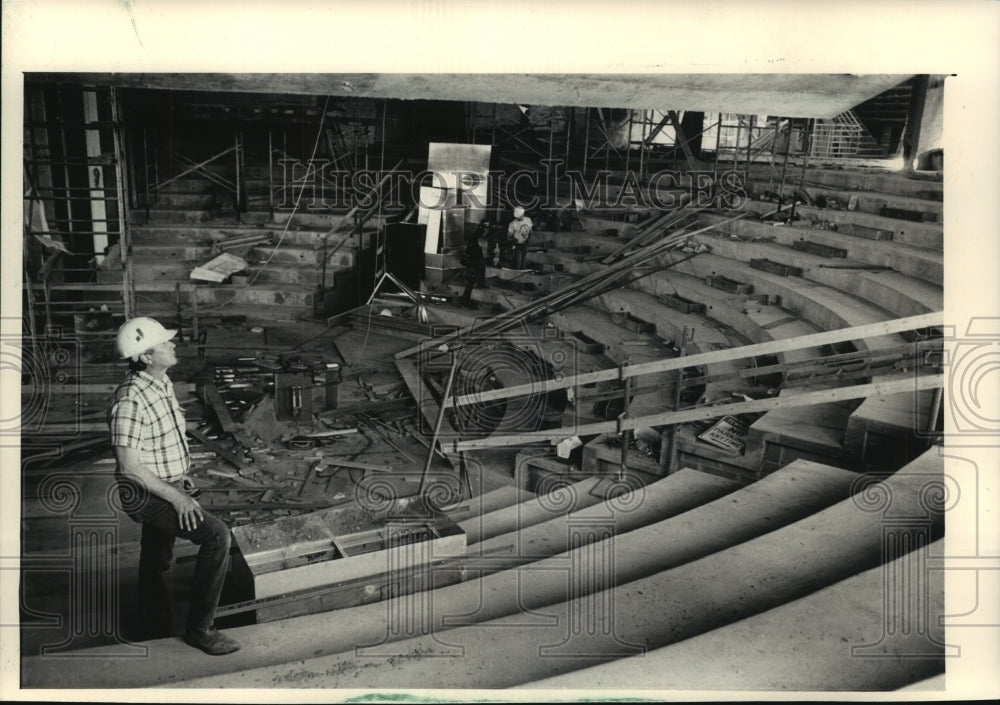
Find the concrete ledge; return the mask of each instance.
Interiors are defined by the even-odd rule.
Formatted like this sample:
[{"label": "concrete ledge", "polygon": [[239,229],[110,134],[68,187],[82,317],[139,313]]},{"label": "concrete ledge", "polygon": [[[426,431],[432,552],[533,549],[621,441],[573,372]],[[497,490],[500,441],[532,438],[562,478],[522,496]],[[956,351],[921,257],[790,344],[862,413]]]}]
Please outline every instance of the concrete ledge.
[{"label": "concrete ledge", "polygon": [[[223,676],[174,683],[184,687],[318,687],[499,688],[519,685],[638,654],[710,631],[795,600],[880,564],[884,549],[884,516],[864,503],[847,499],[805,518],[675,568],[626,582],[620,576],[611,582],[603,571],[584,571],[580,578],[598,590],[562,603],[524,613],[397,642],[382,650],[383,658],[361,661],[353,651]],[[886,481],[879,495],[891,498],[893,516],[923,516],[932,540],[943,532],[943,513],[923,506],[926,488],[940,482],[942,460],[937,456],[913,464]],[[698,534],[717,534],[746,519],[732,506],[713,514],[716,524],[698,525]],[[680,527],[689,526],[684,514],[673,522],[675,528],[658,537],[661,543],[682,546],[694,538]],[[608,619],[612,629],[570,630],[575,619]],[[622,556],[622,539],[645,532],[634,531],[614,539],[614,561],[624,569],[630,562]],[[527,572],[518,593],[524,601],[535,594]],[[598,560],[607,541],[589,547],[590,560]],[[493,593],[482,593],[476,615],[493,599]],[[770,497],[767,509],[795,503]],[[733,505],[733,495],[717,503]],[[848,487],[853,473],[843,474]]]},{"label": "concrete ledge", "polygon": [[[820,244],[846,250],[849,258],[865,264],[884,266],[914,277],[940,285],[943,281],[943,253],[917,248],[895,242],[875,241],[831,231],[740,220],[729,222],[721,228],[723,232],[751,238],[772,238],[777,243],[791,247],[792,243],[803,239]],[[701,215],[702,222],[721,224],[727,219],[723,216]],[[699,238],[712,237],[709,233],[694,237]]]},{"label": "concrete ledge", "polygon": [[[175,639],[149,642],[150,656],[143,669],[122,668],[108,647],[79,652],[73,661],[25,657],[22,673],[24,687],[129,687],[189,683],[194,679],[213,677],[218,686],[239,682],[247,670],[260,667],[299,668],[304,677],[297,684],[310,684],[318,656],[347,652],[353,667],[385,665],[385,659],[359,660],[352,649],[365,644],[388,644],[410,635],[446,629],[449,623],[491,620],[514,614],[513,623],[545,625],[552,620],[523,612],[566,601],[569,587],[566,570],[576,556],[584,558],[587,547],[542,559],[530,569],[502,570],[487,577],[439,588],[428,594],[427,609],[412,612],[417,622],[405,633],[387,631],[387,603],[369,604],[345,610],[230,630],[244,648],[223,660],[211,660]],[[502,561],[529,559],[569,547],[570,527],[599,524],[613,533],[617,580],[620,585],[738,544],[831,504],[846,495],[854,474],[802,464],[732,494],[733,484],[688,469],[646,487],[640,502],[612,500],[507,537]],[[631,606],[663,616],[656,604],[666,595],[675,600],[696,597],[691,592],[645,592],[645,606]],[[543,643],[522,628],[517,652],[534,652],[524,644]],[[582,591],[601,584],[601,576],[593,576],[579,587]],[[688,510],[714,498],[697,516]],[[496,537],[492,548],[500,548],[505,537]],[[451,642],[444,631],[436,643]],[[296,685],[296,681],[282,680],[283,685]],[[633,618],[646,619],[640,610]],[[507,630],[490,630],[495,636]]]},{"label": "concrete ledge", "polygon": [[472,517],[487,513],[525,501],[534,497],[534,493],[512,486],[505,486],[461,502],[457,504],[448,506],[443,508],[443,513],[457,524]]},{"label": "concrete ledge", "polygon": [[542,495],[477,516],[466,518],[459,522],[458,526],[465,534],[469,554],[479,553],[481,549],[477,544],[493,537],[514,532],[552,519],[557,516],[579,510],[603,501],[601,497],[590,493],[601,480],[596,478],[589,478],[556,490],[557,497],[550,494]]},{"label": "concrete ledge", "polygon": [[[650,653],[518,686],[536,689],[595,689],[620,687],[674,690],[852,691],[889,691],[942,673],[945,667],[944,604],[943,570],[931,570],[920,575],[926,595],[921,601],[921,624],[926,624],[926,630],[888,622],[894,615],[885,614],[886,575],[899,575],[944,554],[943,538],[881,567],[873,568],[790,603]],[[867,646],[872,658],[852,654],[851,650]],[[767,645],[763,648],[750,648],[751,644]]]},{"label": "concrete ledge", "polygon": [[[891,240],[897,243],[939,252],[943,251],[944,244],[943,227],[941,223],[920,223],[889,218],[866,212],[818,208],[799,204],[795,208],[795,213],[802,219],[793,223],[791,227],[813,230],[822,230],[811,225],[811,221],[832,223],[843,227],[840,234],[851,235],[850,228],[856,226],[873,231],[883,231],[892,235]],[[777,204],[772,202],[751,200],[746,203],[744,207],[763,215],[774,211]],[[857,238],[865,235],[852,235]]]},{"label": "concrete ledge", "polygon": [[[690,260],[678,263],[675,268],[698,277],[718,273],[752,281],[759,292],[781,296],[781,306],[822,330],[832,330],[882,321],[891,318],[888,313],[848,294],[803,279],[777,276],[751,269],[744,263],[711,254],[702,254]],[[898,336],[882,336],[853,342],[860,350],[880,348],[901,343],[903,339]]]},{"label": "concrete ledge", "polygon": [[[925,200],[942,201],[944,186],[942,181],[909,178],[904,172],[872,169],[852,168],[827,169],[820,167],[806,167],[804,179],[807,187],[814,184],[823,185],[836,188],[878,192],[903,196]],[[748,170],[748,176],[759,184],[773,177],[773,172],[770,167],[753,165]],[[795,167],[796,177],[802,173],[801,167]],[[793,182],[799,183],[797,178]]]}]

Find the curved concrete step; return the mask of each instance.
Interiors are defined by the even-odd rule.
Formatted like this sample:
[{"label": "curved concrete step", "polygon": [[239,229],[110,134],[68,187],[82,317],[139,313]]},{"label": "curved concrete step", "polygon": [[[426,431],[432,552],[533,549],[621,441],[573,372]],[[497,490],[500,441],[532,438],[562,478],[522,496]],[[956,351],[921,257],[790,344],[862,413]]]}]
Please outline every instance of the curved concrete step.
[{"label": "curved concrete step", "polygon": [[605,345],[605,354],[617,364],[621,364],[626,360],[635,363],[658,359],[665,355],[661,350],[662,342],[655,334],[635,332],[610,320],[610,315],[588,305],[578,305],[550,315],[547,319],[559,329],[568,333],[581,331],[592,339]]},{"label": "curved concrete step", "polygon": [[470,518],[481,514],[485,514],[526,501],[534,497],[534,493],[526,490],[511,486],[505,486],[463,501],[454,505],[444,507],[442,511],[450,519],[457,524]]},{"label": "curved concrete step", "polygon": [[[939,200],[932,200],[869,190],[858,191],[834,187],[811,185],[804,187],[813,200],[819,196],[836,199],[845,208],[853,198],[857,210],[884,216],[883,209],[896,209],[920,214],[921,220],[912,222],[924,222],[941,223],[943,216],[943,202]],[[786,182],[783,195],[789,199],[798,185],[791,185]],[[766,184],[758,184],[757,189],[767,188]],[[895,218],[899,220],[909,220],[905,218]],[[777,191],[777,184],[773,189]],[[892,215],[886,216],[894,219]]]},{"label": "curved concrete step", "polygon": [[[891,235],[891,241],[919,248],[942,252],[944,244],[942,223],[922,223],[894,219],[861,211],[851,211],[814,207],[800,204],[795,206],[795,213],[798,218],[792,225],[797,228],[807,229],[811,231],[820,230],[823,222],[837,225],[837,232],[855,237],[873,239],[877,232],[885,233],[884,237]],[[742,206],[762,215],[772,213],[776,207],[776,202],[749,200]]]},{"label": "curved concrete step", "polygon": [[604,497],[595,491],[602,482],[603,478],[588,478],[549,493],[525,500],[517,504],[505,507],[460,521],[457,525],[466,533],[466,541],[470,554],[481,553],[479,543],[494,537],[526,529],[539,523],[546,522],[559,516],[581,510],[604,501]]},{"label": "curved concrete step", "polygon": [[712,254],[747,262],[758,257],[802,269],[801,277],[861,298],[901,317],[942,309],[943,304],[942,286],[905,273],[891,270],[866,270],[864,262],[844,258],[830,259],[792,249],[790,245],[766,242],[742,242],[718,235],[706,234],[693,239],[712,248]]},{"label": "curved concrete step", "polygon": [[[385,602],[229,630],[244,648],[223,660],[210,660],[174,638],[148,642],[151,657],[144,669],[121,669],[109,656],[115,653],[113,646],[78,651],[70,664],[37,657],[25,658],[24,682],[55,687],[134,687],[180,682],[201,677],[238,678],[246,669],[283,664],[351,650],[358,646],[399,640],[411,635],[442,631],[458,625],[518,614],[529,623],[548,623],[526,611],[566,601],[569,588],[567,567],[589,555],[587,546],[546,558],[546,551],[573,548],[573,537],[586,539],[585,529],[596,526],[618,537],[601,542],[616,555],[616,575],[619,582],[637,579],[730,546],[799,518],[846,496],[854,474],[801,463],[760,483],[734,492],[734,483],[686,469],[643,488],[643,494],[611,500],[516,534],[489,540],[490,549],[507,540],[496,560],[476,563],[487,576],[456,584],[461,574],[453,569],[435,577],[436,589],[422,595],[410,630],[387,632],[390,604]],[[603,573],[583,577],[579,591],[606,587]],[[413,596],[396,599],[394,609],[413,603]],[[530,561],[532,568],[503,569]],[[715,500],[696,516],[699,504]]]},{"label": "curved concrete step", "polygon": [[888,575],[900,575],[915,565],[925,565],[930,557],[943,557],[943,538],[883,566],[875,567],[794,601],[740,621],[645,654],[579,670],[548,679],[522,684],[518,688],[551,689],[601,689],[627,686],[631,689],[686,690],[842,691],[890,691],[945,672],[943,571],[931,569],[918,577],[922,585],[909,585],[912,590],[924,590],[917,608],[927,612],[895,616],[884,613]]},{"label": "curved concrete step", "polygon": [[[671,566],[676,566],[777,527],[841,499],[854,477],[844,471],[802,461],[783,469],[764,482],[742,487],[738,482],[688,469],[683,469],[624,497],[561,516],[512,534],[498,536],[481,542],[476,548],[491,560],[481,571],[482,575],[561,555],[579,545],[583,531],[592,528],[599,535],[606,529],[616,537],[613,547],[619,560],[615,574],[620,582],[640,578]],[[628,556],[640,554],[656,536],[665,536],[675,531],[677,539],[669,548],[657,549],[648,562],[631,563]],[[723,516],[734,510],[739,516],[731,522]],[[568,502],[564,495],[550,500]]]},{"label": "curved concrete step", "polygon": [[[701,278],[673,269],[664,269],[632,282],[629,287],[657,298],[675,296],[706,306],[703,320],[689,320],[688,325],[695,326],[694,339],[699,341],[699,331],[704,326],[712,327],[714,320],[727,326],[753,343],[757,343],[820,332],[820,329],[775,306],[762,305],[742,294],[731,294],[709,286]],[[598,263],[579,262],[573,256],[552,250],[547,255],[549,262],[563,266],[567,272],[584,275],[603,267]],[[822,354],[816,347],[784,352],[781,357],[783,361],[814,359]]]},{"label": "curved concrete step", "polygon": [[[884,266],[914,277],[939,285],[943,283],[943,253],[891,241],[876,241],[832,231],[749,221],[745,219],[726,222],[726,216],[704,214],[699,217],[704,223],[720,225],[720,232],[750,238],[773,238],[775,242],[791,248],[794,242],[802,240],[830,247],[846,250],[848,258],[869,265]],[[713,232],[693,236],[699,240],[711,241]],[[836,264],[837,260],[827,260],[831,264]],[[738,243],[744,246],[755,243]]]},{"label": "curved concrete step", "polygon": [[[610,315],[590,306],[578,305],[566,310],[551,314],[548,318],[549,322],[565,333],[581,333],[604,345],[604,354],[615,364],[637,364],[673,356],[674,352],[665,346],[664,342],[654,334],[635,332],[610,320]],[[657,373],[640,377],[639,385],[661,384],[661,388],[652,392],[648,391],[636,394],[630,405],[630,415],[635,416],[656,413],[664,409],[664,399],[671,399],[676,382],[676,375]]]},{"label": "curved concrete step", "polygon": [[[909,177],[904,172],[849,167],[830,169],[808,166],[803,175],[802,168],[794,167],[795,178],[786,183],[798,183],[800,177],[807,186],[818,185],[851,190],[873,191],[910,197],[925,200],[942,201],[944,186],[943,181]],[[748,175],[755,183],[766,184],[774,175],[773,168],[753,165],[748,168]]]},{"label": "curved concrete step", "polygon": [[[892,317],[889,313],[862,300],[820,284],[796,277],[783,277],[751,268],[748,264],[712,254],[701,254],[695,258],[675,264],[678,270],[703,278],[717,274],[754,285],[754,292],[781,296],[781,305],[803,319],[823,330],[832,330],[888,320]],[[904,341],[900,336],[890,335],[852,341],[859,350],[874,349],[900,344]]]},{"label": "curved concrete step", "polygon": [[699,315],[687,314],[668,308],[652,295],[635,289],[616,289],[601,295],[592,300],[593,304],[599,306],[609,313],[625,313],[654,325],[656,335],[663,339],[673,341],[679,345],[684,335],[685,328],[691,329],[692,337],[691,342],[706,349],[715,349],[720,346],[728,347],[740,342],[732,339],[712,321]]},{"label": "curved concrete step", "polygon": [[808,272],[808,278],[854,295],[871,302],[899,317],[908,317],[930,312],[943,310],[943,287],[892,270],[872,271],[825,268],[817,268]]},{"label": "curved concrete step", "polygon": [[[792,601],[880,564],[884,549],[885,519],[870,498],[885,497],[900,516],[921,516],[932,539],[943,532],[943,511],[926,505],[927,490],[941,482],[941,458],[935,456],[928,461],[912,463],[861,499],[847,499],[804,519],[670,570],[539,609],[426,636],[419,636],[380,646],[368,653],[382,657],[365,659],[354,649],[338,654],[227,675],[173,683],[183,687],[320,687],[491,688],[511,687],[666,646]],[[581,580],[614,586],[604,570],[581,570]],[[611,561],[615,558],[596,553],[590,548],[589,561]],[[519,593],[525,599],[533,594],[524,583]],[[490,593],[482,594],[482,606],[490,605]]]}]

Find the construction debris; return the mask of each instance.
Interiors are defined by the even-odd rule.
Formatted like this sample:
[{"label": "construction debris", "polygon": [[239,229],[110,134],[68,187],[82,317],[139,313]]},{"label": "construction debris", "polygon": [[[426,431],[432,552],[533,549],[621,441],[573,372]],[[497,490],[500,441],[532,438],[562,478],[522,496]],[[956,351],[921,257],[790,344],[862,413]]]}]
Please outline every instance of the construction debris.
[{"label": "construction debris", "polygon": [[245,270],[248,266],[247,261],[240,257],[224,252],[208,262],[193,269],[189,278],[219,283],[224,282],[227,278],[236,273]]}]

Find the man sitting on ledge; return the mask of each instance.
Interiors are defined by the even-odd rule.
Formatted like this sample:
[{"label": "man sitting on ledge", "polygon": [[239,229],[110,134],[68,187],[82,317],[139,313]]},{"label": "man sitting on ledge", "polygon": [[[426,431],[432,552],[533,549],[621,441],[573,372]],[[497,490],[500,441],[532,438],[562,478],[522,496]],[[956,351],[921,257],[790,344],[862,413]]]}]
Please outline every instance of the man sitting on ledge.
[{"label": "man sitting on ledge", "polygon": [[229,564],[231,533],[223,522],[202,509],[189,493],[194,487],[189,475],[190,455],[185,435],[185,418],[166,371],[177,363],[173,338],[178,331],[167,330],[154,319],[139,316],[124,323],[117,334],[117,348],[122,357],[129,359],[129,375],[114,393],[108,411],[111,442],[117,461],[116,474],[124,511],[142,526],[138,584],[140,602],[148,619],[161,622],[158,626],[170,627],[169,597],[163,577],[171,562],[176,536],[199,545],[184,641],[210,654],[221,655],[239,650],[239,643],[214,628],[214,619]]}]

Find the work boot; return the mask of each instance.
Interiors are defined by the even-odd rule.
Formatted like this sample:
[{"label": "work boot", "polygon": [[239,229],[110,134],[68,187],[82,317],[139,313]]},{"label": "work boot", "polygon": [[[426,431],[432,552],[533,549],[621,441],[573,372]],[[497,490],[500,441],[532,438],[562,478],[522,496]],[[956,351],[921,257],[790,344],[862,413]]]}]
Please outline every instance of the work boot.
[{"label": "work boot", "polygon": [[239,650],[240,644],[213,627],[206,629],[191,629],[186,632],[183,640],[188,644],[198,648],[210,655],[225,655]]}]

